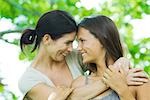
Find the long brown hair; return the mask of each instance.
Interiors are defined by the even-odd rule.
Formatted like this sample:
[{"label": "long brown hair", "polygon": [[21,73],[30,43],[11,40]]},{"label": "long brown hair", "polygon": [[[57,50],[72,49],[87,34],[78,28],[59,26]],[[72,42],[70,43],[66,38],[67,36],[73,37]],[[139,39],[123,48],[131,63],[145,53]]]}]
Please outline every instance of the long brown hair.
[{"label": "long brown hair", "polygon": [[[99,16],[87,18],[85,18],[79,23],[78,27],[82,27],[90,31],[90,33],[94,35],[100,42],[106,50],[105,61],[107,67],[108,65],[108,61],[110,57],[113,61],[115,61],[119,58],[123,56],[123,51],[122,46],[120,40],[119,33],[116,26],[113,21],[109,18],[103,15],[101,15]],[[95,64],[90,64],[90,69],[95,70],[97,70]]]}]

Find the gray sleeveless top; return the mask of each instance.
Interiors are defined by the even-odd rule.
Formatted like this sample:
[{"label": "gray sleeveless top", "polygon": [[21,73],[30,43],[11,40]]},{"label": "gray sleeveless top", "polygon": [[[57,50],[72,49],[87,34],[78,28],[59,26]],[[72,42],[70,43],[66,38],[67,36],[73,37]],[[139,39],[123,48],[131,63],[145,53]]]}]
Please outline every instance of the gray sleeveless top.
[{"label": "gray sleeveless top", "polygon": [[[44,83],[49,86],[55,86],[51,80],[44,74],[37,70],[32,67],[28,67],[24,73],[23,74],[18,83],[19,90],[22,92],[23,96],[24,97],[30,89],[34,87],[36,85],[40,83]],[[68,65],[70,70],[73,77],[73,79],[74,79],[81,75],[82,71],[81,67],[80,69],[80,63],[79,65],[77,58],[78,60],[76,52],[73,51],[71,54],[66,57],[66,61]]]},{"label": "gray sleeveless top", "polygon": [[[96,100],[120,100],[119,96],[118,95],[115,91],[112,91],[111,93],[104,97],[100,99],[97,98]],[[91,99],[94,100],[96,99]]]},{"label": "gray sleeveless top", "polygon": [[104,97],[97,97],[89,100],[120,100],[119,96],[118,95],[115,91],[112,90],[111,93],[110,93]]}]

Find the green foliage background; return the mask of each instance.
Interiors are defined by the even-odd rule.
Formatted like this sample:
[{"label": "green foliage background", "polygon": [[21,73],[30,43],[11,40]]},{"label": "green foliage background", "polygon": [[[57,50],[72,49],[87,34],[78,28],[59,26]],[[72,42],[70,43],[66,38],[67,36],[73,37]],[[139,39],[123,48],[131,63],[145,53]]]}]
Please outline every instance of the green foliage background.
[{"label": "green foliage background", "polygon": [[[20,32],[26,28],[34,28],[37,21],[40,16],[47,11],[53,10],[55,9],[59,9],[67,11],[74,16],[77,22],[79,22],[83,17],[96,14],[103,14],[112,18],[120,31],[123,42],[127,44],[128,50],[127,56],[130,60],[131,58],[132,66],[133,67],[139,67],[144,68],[145,72],[149,75],[150,75],[150,37],[144,38],[138,41],[134,41],[133,34],[132,28],[133,30],[133,26],[128,22],[133,19],[142,19],[143,15],[149,15],[150,13],[150,0],[103,0],[106,1],[102,4],[99,4],[99,9],[93,8],[89,10],[88,10],[84,7],[81,5],[79,0],[0,0],[0,5],[1,3],[0,10],[0,18],[4,18],[11,19],[14,24],[16,25],[16,29],[12,30],[8,30],[3,32],[0,32],[0,39],[12,44],[20,46],[19,45],[18,40],[14,40],[13,42],[9,42],[9,40],[4,39],[3,36],[10,33]],[[32,60],[36,52],[32,54],[28,52],[26,57],[23,53],[22,54],[21,52],[19,56],[20,60],[29,59],[27,60]],[[0,93],[3,94],[7,91],[4,88],[5,85],[3,85],[0,80]],[[17,100],[17,97],[12,93],[7,92],[10,96],[11,95],[12,100]],[[19,20],[20,17],[23,17],[23,20]],[[127,17],[131,18],[127,21],[126,19]],[[145,50],[142,53],[141,50]],[[27,50],[30,49],[31,48],[27,48]],[[6,95],[6,99],[8,99],[7,97]]]}]

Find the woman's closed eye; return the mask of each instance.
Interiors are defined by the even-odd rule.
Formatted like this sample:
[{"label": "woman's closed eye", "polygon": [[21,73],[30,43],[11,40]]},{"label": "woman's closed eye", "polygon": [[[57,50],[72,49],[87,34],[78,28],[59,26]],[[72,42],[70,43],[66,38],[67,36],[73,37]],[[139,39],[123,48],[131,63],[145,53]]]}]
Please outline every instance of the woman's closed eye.
[{"label": "woman's closed eye", "polygon": [[84,42],[86,40],[83,39],[79,39],[79,42]]},{"label": "woman's closed eye", "polygon": [[69,45],[73,43],[73,41],[68,41],[64,43],[67,45]]}]

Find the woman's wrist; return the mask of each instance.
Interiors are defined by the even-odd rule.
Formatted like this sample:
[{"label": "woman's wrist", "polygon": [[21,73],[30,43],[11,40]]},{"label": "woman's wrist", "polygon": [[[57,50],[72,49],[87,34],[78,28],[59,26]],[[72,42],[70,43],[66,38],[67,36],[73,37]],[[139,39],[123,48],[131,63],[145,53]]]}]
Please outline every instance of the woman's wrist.
[{"label": "woman's wrist", "polygon": [[115,91],[120,95],[121,96],[129,92],[129,90],[128,86],[124,86],[119,88]]},{"label": "woman's wrist", "polygon": [[121,100],[135,100],[135,99],[128,87],[123,87],[122,89],[117,92]]}]

